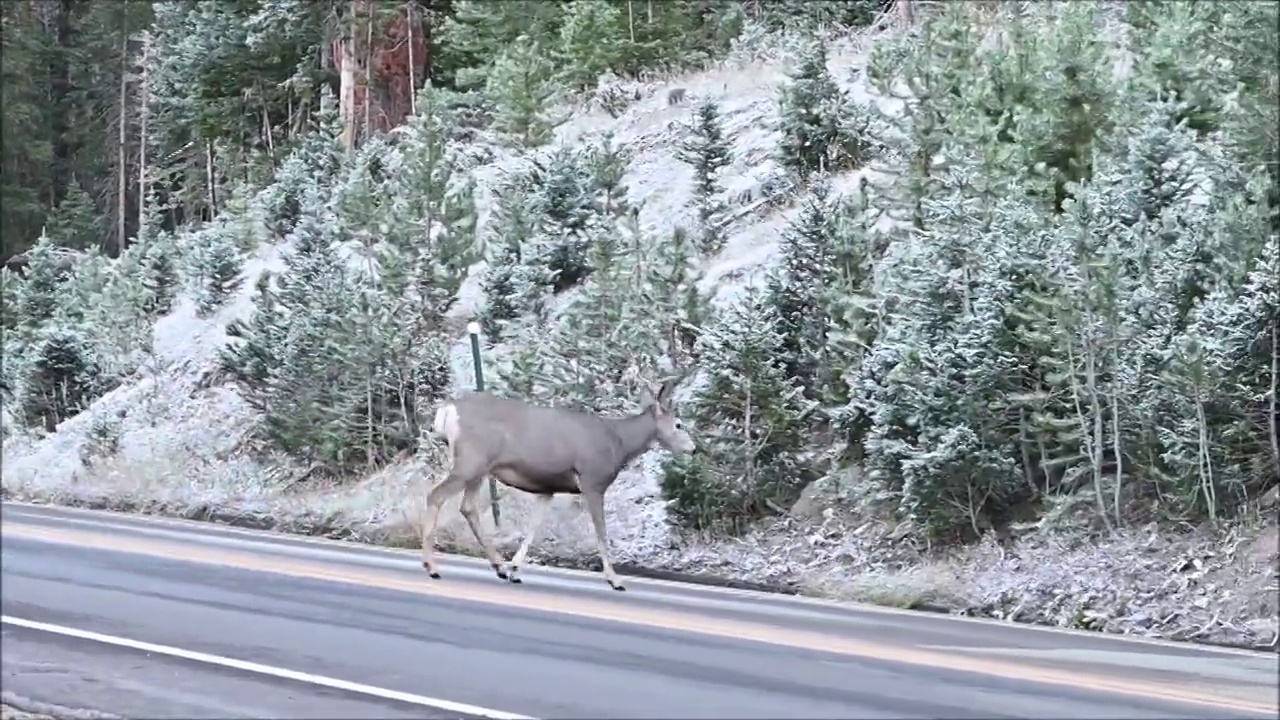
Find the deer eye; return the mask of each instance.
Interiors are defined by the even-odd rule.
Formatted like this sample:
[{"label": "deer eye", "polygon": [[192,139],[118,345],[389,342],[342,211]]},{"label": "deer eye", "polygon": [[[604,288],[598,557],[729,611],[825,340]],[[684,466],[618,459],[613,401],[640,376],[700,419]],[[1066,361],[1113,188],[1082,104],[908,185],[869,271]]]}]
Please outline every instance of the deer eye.
[{"label": "deer eye", "polygon": [[683,430],[684,427],[681,421],[676,421],[673,426],[677,430]]}]

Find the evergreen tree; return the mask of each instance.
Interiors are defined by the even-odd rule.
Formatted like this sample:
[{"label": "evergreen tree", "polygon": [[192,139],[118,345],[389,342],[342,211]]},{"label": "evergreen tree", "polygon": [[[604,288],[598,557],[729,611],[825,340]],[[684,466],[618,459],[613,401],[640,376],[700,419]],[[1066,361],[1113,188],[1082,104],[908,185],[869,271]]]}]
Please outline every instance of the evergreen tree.
[{"label": "evergreen tree", "polygon": [[452,12],[444,17],[440,27],[440,54],[434,67],[444,86],[464,90],[480,89],[486,86],[490,73],[504,49],[517,46],[525,39],[533,39],[545,46],[558,36],[564,10],[561,4],[543,2],[539,0],[456,0],[452,5]]},{"label": "evergreen tree", "polygon": [[201,249],[201,275],[203,279],[197,301],[197,312],[202,316],[208,316],[223,304],[243,285],[243,260],[233,238],[224,237],[221,233],[215,233],[212,238],[213,242]]},{"label": "evergreen tree", "polygon": [[488,334],[495,338],[502,338],[504,324],[519,317],[524,306],[519,302],[518,289],[514,276],[522,262],[519,239],[506,239],[501,244],[486,271],[483,281],[486,303],[483,315]]},{"label": "evergreen tree", "polygon": [[545,55],[542,45],[534,38],[520,36],[514,43],[501,48],[488,75],[485,91],[495,104],[494,129],[512,139],[521,146],[534,147],[544,144],[551,138],[554,127],[560,123],[549,114],[549,109],[559,92],[554,81],[555,67]]},{"label": "evergreen tree", "polygon": [[781,361],[789,377],[797,381],[811,398],[817,398],[821,391],[815,384],[826,347],[831,320],[824,300],[835,274],[833,209],[828,199],[828,188],[822,183],[804,200],[798,217],[782,235],[779,266],[772,272],[768,285],[768,298],[779,319],[778,331],[781,337]]},{"label": "evergreen tree", "polygon": [[99,248],[101,238],[98,227],[97,213],[92,200],[77,181],[69,187],[65,199],[50,213],[47,232],[56,244],[65,247],[77,249]]},{"label": "evergreen tree", "polygon": [[543,247],[535,251],[551,275],[553,292],[560,293],[580,283],[592,271],[586,260],[590,245],[590,228],[598,218],[589,175],[583,159],[578,153],[566,147],[560,147],[551,152],[545,162],[536,163],[525,181],[534,192],[533,197],[535,212],[542,217],[535,243]]},{"label": "evergreen tree", "polygon": [[827,68],[826,46],[820,41],[812,41],[805,46],[787,85],[782,90],[778,99],[779,127],[783,137],[778,156],[783,166],[806,178],[814,172],[835,172],[859,167],[867,161],[872,145],[869,113],[851,101],[844,90],[838,86]]},{"label": "evergreen tree", "polygon": [[145,309],[148,314],[157,316],[169,313],[178,290],[179,275],[174,236],[164,230],[157,193],[153,189],[149,194],[143,209],[138,235],[135,244],[142,256],[142,284],[148,294]]},{"label": "evergreen tree", "polygon": [[53,317],[59,306],[59,291],[61,275],[58,256],[55,254],[53,240],[47,235],[42,233],[32,248],[26,252],[28,260],[23,279],[18,289],[16,306],[19,322],[32,326],[42,325]]},{"label": "evergreen tree", "polygon": [[631,206],[627,199],[628,187],[624,181],[633,153],[615,143],[611,130],[605,133],[598,143],[588,147],[582,162],[597,196],[596,210],[602,217],[620,217],[631,211]]},{"label": "evergreen tree", "polygon": [[161,238],[145,246],[144,273],[143,282],[149,293],[147,312],[154,316],[164,315],[170,311],[177,292],[179,277],[176,263],[173,258],[173,246],[167,238]]},{"label": "evergreen tree", "polygon": [[536,254],[537,211],[522,178],[517,178],[512,182],[506,183],[497,194],[486,245],[498,251],[490,258],[483,281],[486,299],[485,321],[489,333],[495,337],[503,337],[507,332],[505,326],[525,312],[538,316],[543,297],[554,279]]},{"label": "evergreen tree", "polygon": [[695,176],[694,196],[698,208],[699,230],[699,251],[708,255],[716,253],[723,247],[724,239],[720,224],[725,207],[718,197],[721,189],[717,180],[718,171],[732,162],[730,145],[723,132],[718,104],[711,100],[706,100],[697,107],[689,136],[677,150],[677,158],[693,167]]},{"label": "evergreen tree", "polygon": [[271,408],[265,387],[278,367],[284,336],[284,319],[276,302],[273,290],[271,273],[264,272],[255,284],[254,311],[247,322],[237,318],[227,324],[226,333],[228,337],[239,342],[229,343],[220,350],[219,359],[222,369],[247,392],[247,399],[262,413]]},{"label": "evergreen tree", "polygon": [[849,28],[870,26],[878,15],[891,7],[892,0],[776,0],[762,7],[759,13],[759,19],[765,27],[771,30],[812,31],[829,28],[833,26]]},{"label": "evergreen tree", "polygon": [[[871,205],[870,186],[863,177],[856,200],[833,203],[831,222],[833,237],[830,254],[833,264],[832,274],[821,300],[825,315],[831,319],[816,384],[825,389],[825,399],[835,405],[846,405],[851,398],[850,389],[846,383],[847,375],[857,372],[867,348],[873,344],[878,329],[874,312],[874,295],[871,286],[873,268],[883,251],[882,236],[873,228],[877,216]],[[846,426],[842,429],[856,447],[863,427],[855,422],[854,426]],[[837,412],[836,419],[839,425],[841,415]]]},{"label": "evergreen tree", "polygon": [[709,379],[693,401],[688,415],[702,437],[707,439],[707,453],[667,461],[661,486],[670,510],[683,526],[696,529],[724,527],[740,532],[752,520],[788,506],[818,473],[801,455],[805,446],[806,420],[810,407],[778,361],[782,345],[776,313],[762,295],[750,295],[730,308],[700,339],[700,362]]},{"label": "evergreen tree", "polygon": [[24,395],[21,405],[25,423],[31,427],[42,427],[47,432],[53,433],[60,422],[79,413],[105,389],[101,385],[87,340],[76,332],[64,329],[51,329],[44,333],[36,350],[35,360],[23,385]]},{"label": "evergreen tree", "polygon": [[623,11],[617,5],[606,0],[575,0],[566,4],[560,28],[559,46],[556,53],[561,70],[560,74],[565,84],[574,89],[588,89],[595,86],[600,75],[618,68],[621,60],[628,52]]}]

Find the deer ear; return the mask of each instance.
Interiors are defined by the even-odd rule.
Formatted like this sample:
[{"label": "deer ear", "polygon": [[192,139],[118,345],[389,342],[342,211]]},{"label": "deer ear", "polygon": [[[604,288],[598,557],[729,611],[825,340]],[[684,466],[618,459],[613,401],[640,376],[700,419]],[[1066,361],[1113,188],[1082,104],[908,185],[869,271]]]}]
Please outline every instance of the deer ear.
[{"label": "deer ear", "polygon": [[642,388],[640,392],[640,397],[639,402],[641,411],[656,411],[658,404],[658,402],[648,388]]}]

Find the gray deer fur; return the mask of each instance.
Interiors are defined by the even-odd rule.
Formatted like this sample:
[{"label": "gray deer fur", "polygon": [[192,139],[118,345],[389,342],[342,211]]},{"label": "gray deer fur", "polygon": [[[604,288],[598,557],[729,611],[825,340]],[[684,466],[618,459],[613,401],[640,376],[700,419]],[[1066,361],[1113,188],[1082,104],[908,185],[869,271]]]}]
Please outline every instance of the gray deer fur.
[{"label": "gray deer fur", "polygon": [[[515,583],[521,582],[518,574],[555,494],[580,495],[592,522],[606,580],[614,590],[625,590],[610,562],[604,512],[604,495],[625,466],[657,443],[672,453],[692,453],[696,444],[667,406],[678,380],[667,379],[655,397],[648,389],[642,390],[639,413],[617,419],[563,408],[546,407],[484,393],[470,393],[445,404],[436,411],[432,430],[446,439],[452,463],[448,476],[429,492],[422,530],[422,563],[431,578],[440,578],[433,555],[434,534],[443,502],[461,490],[460,510],[499,578]],[[491,475],[503,484],[538,497],[522,542],[508,566],[480,530],[476,497],[484,477]]]}]

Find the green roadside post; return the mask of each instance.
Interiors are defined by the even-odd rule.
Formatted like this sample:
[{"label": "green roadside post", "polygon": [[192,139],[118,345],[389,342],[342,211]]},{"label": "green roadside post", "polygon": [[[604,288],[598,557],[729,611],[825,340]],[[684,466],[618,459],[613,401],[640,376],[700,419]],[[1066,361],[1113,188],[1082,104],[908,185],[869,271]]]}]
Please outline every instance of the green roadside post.
[{"label": "green roadside post", "polygon": [[[472,356],[475,381],[475,390],[482,393],[485,388],[484,384],[480,345],[480,338],[481,326],[477,321],[471,321],[466,328],[470,338],[470,344]],[[494,477],[488,479],[491,499],[491,509],[496,528],[499,523],[500,511],[498,505],[498,491]]]}]

